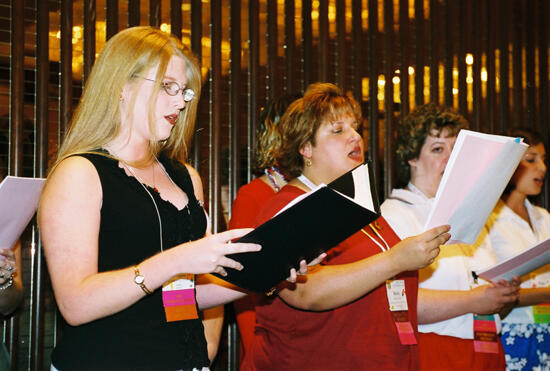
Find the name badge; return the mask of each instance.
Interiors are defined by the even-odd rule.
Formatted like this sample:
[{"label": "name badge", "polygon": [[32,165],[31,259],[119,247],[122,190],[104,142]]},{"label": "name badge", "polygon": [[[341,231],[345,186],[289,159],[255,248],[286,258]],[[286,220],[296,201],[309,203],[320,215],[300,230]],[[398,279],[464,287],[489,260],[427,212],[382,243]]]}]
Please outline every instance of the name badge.
[{"label": "name badge", "polygon": [[162,298],[167,322],[195,319],[199,318],[196,305],[195,294],[195,283],[193,274],[183,274],[175,277],[163,285],[162,292]]},{"label": "name badge", "polygon": [[497,334],[496,324],[493,315],[480,315],[474,314],[474,348],[475,352],[482,353],[499,353],[498,341]]},{"label": "name badge", "polygon": [[408,318],[408,308],[405,285],[405,281],[401,279],[394,280],[386,280],[386,289],[390,311],[392,315],[399,337],[401,345],[408,345],[417,344],[417,342],[412,325]]},{"label": "name badge", "polygon": [[408,309],[406,293],[405,285],[405,281],[401,279],[395,280],[386,280],[386,288],[390,311],[407,311]]},{"label": "name badge", "polygon": [[[532,307],[533,313],[533,318],[535,323],[550,323],[550,303],[542,303]],[[544,273],[531,276],[532,287],[537,288],[550,287],[550,272],[544,272]]]}]

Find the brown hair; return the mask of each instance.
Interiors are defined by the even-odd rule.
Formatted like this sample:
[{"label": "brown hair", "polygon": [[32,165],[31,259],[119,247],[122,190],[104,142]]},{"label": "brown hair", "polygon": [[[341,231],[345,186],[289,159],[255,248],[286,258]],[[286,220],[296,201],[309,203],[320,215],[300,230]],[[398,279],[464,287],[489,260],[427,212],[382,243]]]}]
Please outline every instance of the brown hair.
[{"label": "brown hair", "polygon": [[[543,136],[538,132],[534,130],[526,128],[514,127],[506,131],[506,135],[512,137],[519,137],[523,138],[524,143],[530,146],[536,146],[542,142],[544,146]],[[513,180],[515,176],[512,176],[505,189],[503,192],[504,196],[510,193],[515,189],[515,185]],[[533,197],[529,197],[532,199]]]},{"label": "brown hair", "polygon": [[397,147],[396,151],[397,155],[397,174],[398,186],[402,187],[406,185],[410,179],[410,169],[409,160],[415,159],[419,157],[421,149],[429,135],[436,136],[440,136],[443,131],[447,129],[447,136],[452,137],[457,135],[460,130],[469,127],[468,121],[462,116],[453,110],[447,107],[437,105],[433,103],[429,103],[418,107],[407,116],[398,127]]},{"label": "brown hair", "polygon": [[282,142],[275,155],[275,159],[282,170],[290,176],[295,177],[301,174],[304,164],[300,149],[309,142],[315,146],[315,134],[322,124],[336,120],[344,116],[353,116],[359,123],[361,119],[361,111],[357,102],[352,98],[345,95],[337,85],[327,83],[314,83],[308,87],[303,97],[292,103],[283,116],[280,125],[280,131]]},{"label": "brown hair", "polygon": [[276,165],[275,157],[275,153],[281,142],[279,130],[279,124],[284,113],[291,103],[302,96],[301,94],[286,94],[270,102],[261,110],[258,124],[256,132],[257,142],[257,146],[255,152],[255,169],[257,173],[263,172],[267,168]]}]

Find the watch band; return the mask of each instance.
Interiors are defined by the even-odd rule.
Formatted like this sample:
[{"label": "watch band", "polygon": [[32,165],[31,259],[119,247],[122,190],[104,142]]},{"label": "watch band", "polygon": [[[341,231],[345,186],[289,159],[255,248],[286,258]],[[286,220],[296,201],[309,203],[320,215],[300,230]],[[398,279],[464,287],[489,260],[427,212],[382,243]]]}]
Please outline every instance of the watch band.
[{"label": "watch band", "polygon": [[134,282],[146,293],[144,294],[151,295],[152,293],[153,292],[149,290],[144,283],[145,278],[143,277],[145,276],[141,275],[139,268],[139,266],[133,266],[135,275],[134,280]]}]

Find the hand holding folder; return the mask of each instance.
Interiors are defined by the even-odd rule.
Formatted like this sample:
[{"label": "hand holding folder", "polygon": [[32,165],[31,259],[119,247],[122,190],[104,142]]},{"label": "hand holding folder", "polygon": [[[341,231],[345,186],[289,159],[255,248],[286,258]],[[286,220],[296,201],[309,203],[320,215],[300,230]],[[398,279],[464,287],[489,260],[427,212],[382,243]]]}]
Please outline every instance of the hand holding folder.
[{"label": "hand holding folder", "polygon": [[443,224],[451,225],[451,239],[448,243],[462,243],[473,244],[477,238],[487,219],[515,170],[527,148],[527,145],[511,137],[486,134],[467,130],[461,130],[458,136],[436,194],[435,200],[427,221],[424,230]]},{"label": "hand holding folder", "polygon": [[237,241],[261,244],[262,251],[254,253],[229,255],[233,259],[238,261],[245,267],[241,271],[227,270],[228,275],[220,278],[243,288],[261,293],[265,292],[286,278],[291,268],[298,268],[298,263],[304,259],[309,262],[327,250],[335,246],[360,229],[379,217],[377,200],[368,164],[363,164],[342,176],[327,186],[323,185],[299,198],[268,221]]}]

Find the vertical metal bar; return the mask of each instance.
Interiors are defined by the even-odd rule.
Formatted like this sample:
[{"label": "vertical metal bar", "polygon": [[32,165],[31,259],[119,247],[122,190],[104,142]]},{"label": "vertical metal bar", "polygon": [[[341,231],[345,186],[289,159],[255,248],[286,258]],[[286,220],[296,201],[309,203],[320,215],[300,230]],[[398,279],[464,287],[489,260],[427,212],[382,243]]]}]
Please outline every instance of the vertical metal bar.
[{"label": "vertical metal bar", "polygon": [[453,65],[453,60],[452,35],[451,16],[453,12],[451,0],[449,0],[443,4],[444,10],[444,15],[445,35],[442,41],[444,53],[444,85],[445,105],[449,107],[453,106],[453,81],[452,77]]},{"label": "vertical metal bar", "polygon": [[[547,17],[550,8],[547,0],[539,0],[537,3],[538,25],[538,42],[537,47],[539,54],[538,60],[539,62],[539,92],[538,96],[539,114],[539,129],[546,144],[550,143],[550,133],[548,120],[549,110],[549,96],[548,92],[549,88],[548,75],[549,71],[548,62],[548,48],[549,29],[547,21]],[[548,209],[550,206],[550,186],[548,180],[545,184],[543,192],[543,206]]]},{"label": "vertical metal bar", "polygon": [[285,0],[284,6],[285,20],[285,29],[284,38],[285,54],[284,58],[285,62],[284,91],[288,94],[294,94],[298,89],[296,67],[296,38],[295,15],[295,5],[293,0]]},{"label": "vertical metal bar", "polygon": [[[48,95],[49,73],[49,23],[48,2],[36,0],[36,43],[36,105],[35,109],[36,123],[36,134],[35,138],[37,159],[36,157],[37,170],[34,175],[40,177],[46,176],[47,171],[48,143],[47,139],[48,119]],[[31,318],[29,338],[29,361],[28,365],[31,370],[37,370],[42,369],[44,336],[44,305],[43,264],[41,239],[37,238],[32,240],[37,250],[31,250],[30,314]]]},{"label": "vertical metal bar", "polygon": [[394,179],[394,170],[393,135],[393,115],[394,111],[393,94],[393,81],[392,83],[393,70],[393,0],[384,0],[384,65],[384,73],[386,81],[384,92],[384,146],[383,150],[384,158],[384,183],[385,187],[382,196],[383,200],[388,197],[393,187]]},{"label": "vertical metal bar", "polygon": [[240,173],[240,127],[239,123],[243,122],[239,116],[242,111],[240,94],[241,90],[241,71],[242,67],[241,58],[241,43],[242,39],[241,32],[241,2],[231,2],[230,11],[230,92],[230,138],[231,154],[229,192],[229,199],[233,200],[241,183],[239,175]]},{"label": "vertical metal bar", "polygon": [[266,36],[267,42],[267,71],[265,83],[266,87],[266,100],[271,100],[277,96],[280,93],[279,84],[276,77],[277,75],[277,64],[278,60],[277,55],[278,42],[277,31],[277,0],[267,0],[267,32]]},{"label": "vertical metal bar", "polygon": [[181,7],[182,3],[182,0],[170,0],[170,11],[171,33],[172,35],[181,40],[182,36],[182,11]]},{"label": "vertical metal bar", "polygon": [[191,49],[193,53],[198,59],[200,61],[202,57],[202,4],[201,0],[191,0],[191,15],[190,13],[191,21],[190,19],[191,27]]},{"label": "vertical metal bar", "polygon": [[379,175],[380,166],[379,151],[379,127],[378,106],[377,93],[378,67],[377,63],[378,57],[376,51],[378,28],[378,21],[377,17],[378,11],[377,0],[369,0],[368,5],[368,30],[367,37],[368,41],[367,45],[368,51],[369,98],[369,151],[373,166],[374,173],[377,178],[377,188],[382,190],[381,185],[383,180]]},{"label": "vertical metal bar", "polygon": [[468,118],[467,99],[466,69],[466,63],[465,59],[466,55],[466,45],[467,41],[465,40],[466,30],[471,30],[469,19],[466,15],[466,7],[463,0],[457,2],[456,23],[456,29],[458,52],[457,50],[458,62],[458,89],[459,111],[464,117]]},{"label": "vertical metal bar", "polygon": [[117,33],[119,29],[118,24],[118,17],[119,13],[118,4],[118,0],[107,0],[106,5],[106,39],[109,39]]},{"label": "vertical metal bar", "polygon": [[[483,20],[483,2],[475,2],[471,5],[475,7],[471,13],[473,26],[473,38],[472,42],[474,61],[472,68],[473,76],[473,117],[472,122],[474,130],[480,131],[483,123],[481,118],[482,114],[483,101],[481,91],[481,78],[482,56],[483,34],[481,30],[481,24]],[[484,131],[488,128],[485,127],[483,131]]]},{"label": "vertical metal bar", "polygon": [[11,118],[10,137],[10,155],[9,174],[17,176],[23,175],[23,164],[22,157],[23,149],[24,111],[24,1],[16,1],[12,3],[11,26],[11,61],[10,65],[11,73],[11,85],[10,94],[11,98],[10,113]]},{"label": "vertical metal bar", "polygon": [[424,96],[423,92],[424,84],[424,42],[425,44],[424,35],[424,13],[423,0],[415,0],[415,33],[416,37],[415,50],[415,102],[417,106],[424,104]]},{"label": "vertical metal bar", "polygon": [[128,27],[132,27],[141,25],[140,24],[140,0],[128,0]]},{"label": "vertical metal bar", "polygon": [[319,25],[318,23],[319,35],[319,81],[329,81],[329,35],[328,12],[328,0],[319,0]]},{"label": "vertical metal bar", "polygon": [[63,137],[68,128],[72,113],[72,38],[73,16],[73,5],[72,0],[61,0],[60,31],[61,29],[60,52],[60,65],[61,103],[60,122],[61,128],[60,137]]},{"label": "vertical metal bar", "polygon": [[[11,73],[10,96],[11,100],[10,109],[10,151],[9,174],[19,176],[23,175],[23,142],[24,120],[24,47],[25,42],[24,29],[24,1],[12,2],[11,12],[11,60],[10,67]],[[9,350],[12,364],[18,365],[18,357],[19,315],[17,314],[5,322],[6,345]]]},{"label": "vertical metal bar", "polygon": [[149,24],[154,27],[159,27],[161,23],[161,0],[150,0],[149,5]]},{"label": "vertical metal bar", "polygon": [[[255,144],[255,130],[257,119],[258,90],[259,74],[259,6],[257,1],[249,1],[248,8],[248,48],[249,52],[248,59],[248,123],[248,130],[247,135],[248,141],[247,145],[248,151],[248,163],[252,164],[252,154],[251,150]],[[247,183],[252,179],[251,169],[248,165],[247,176]]]},{"label": "vertical metal bar", "polygon": [[534,10],[535,9],[533,1],[528,1],[524,3],[525,5],[524,21],[525,37],[525,45],[526,57],[525,61],[526,81],[526,92],[525,117],[522,118],[526,123],[528,127],[533,128],[535,127],[535,88],[535,52],[534,43],[536,28],[532,27],[527,27],[527,21],[530,19],[536,19],[536,14]]},{"label": "vertical metal bar", "polygon": [[[240,175],[240,160],[241,156],[240,149],[241,138],[240,134],[241,125],[244,121],[240,120],[241,106],[241,40],[241,4],[238,0],[230,3],[230,93],[229,142],[230,149],[229,158],[229,206],[228,204],[230,216],[232,209],[232,204],[231,200],[235,199],[238,188],[241,184]],[[236,321],[232,320],[228,325],[227,337],[228,349],[228,365],[231,370],[239,370],[239,335]]]},{"label": "vertical metal bar", "polygon": [[303,90],[307,89],[307,88],[312,81],[312,64],[313,58],[312,51],[313,53],[312,38],[312,21],[311,17],[312,7],[311,0],[302,0],[302,48]]},{"label": "vertical metal bar", "polygon": [[438,2],[435,0],[430,0],[429,5],[430,9],[429,28],[430,33],[429,40],[429,54],[430,76],[430,81],[429,85],[430,93],[430,99],[432,102],[439,103],[438,66],[438,49],[437,47],[439,39],[438,34],[438,23],[439,17],[437,16]]},{"label": "vertical metal bar", "polygon": [[209,144],[210,148],[209,155],[209,201],[209,214],[212,220],[213,233],[219,232],[221,219],[220,217],[221,213],[220,207],[221,203],[220,163],[221,159],[220,150],[222,95],[221,82],[222,77],[221,72],[222,67],[221,62],[221,51],[222,33],[221,0],[212,0],[210,6],[210,13],[211,21],[210,25],[211,47],[211,72],[209,112],[210,117],[209,128]]},{"label": "vertical metal bar", "polygon": [[[352,17],[351,40],[353,48],[353,52],[351,56],[352,64],[352,89],[354,98],[360,102],[363,100],[362,81],[363,76],[362,67],[364,64],[362,60],[363,53],[360,52],[363,46],[362,39],[363,39],[362,20],[362,7],[361,0],[352,0]],[[366,118],[366,111],[362,113]]]},{"label": "vertical metal bar", "polygon": [[508,126],[516,126],[523,123],[523,98],[522,75],[523,66],[522,59],[522,51],[523,45],[522,40],[525,31],[523,21],[523,0],[513,0],[512,5],[513,32],[511,41],[513,46],[512,57],[513,63],[512,67],[513,79],[513,88],[512,92],[513,102],[512,108],[513,116],[513,122]]},{"label": "vertical metal bar", "polygon": [[336,0],[336,28],[337,32],[336,37],[336,60],[337,62],[335,70],[336,78],[336,84],[346,91],[348,86],[346,83],[347,71],[346,65],[347,58],[346,35],[345,14],[346,16],[346,4],[345,0]]},{"label": "vertical metal bar", "polygon": [[492,14],[491,0],[484,0],[484,8],[485,12],[484,14],[485,30],[484,34],[486,38],[484,45],[486,46],[486,63],[487,75],[486,90],[487,94],[486,101],[486,121],[488,126],[487,128],[490,133],[497,133],[496,124],[496,103],[497,99],[496,86],[495,57],[495,52],[496,46],[495,39],[497,32],[495,32],[496,25],[494,19],[495,18]]},{"label": "vertical metal bar", "polygon": [[[191,0],[191,50],[200,62],[202,58],[202,4],[201,0]],[[199,171],[200,159],[200,154],[201,132],[198,128],[195,128],[195,132],[193,140],[191,154],[193,167]]]},{"label": "vertical metal bar", "polygon": [[498,76],[500,87],[500,110],[499,130],[502,134],[506,129],[508,125],[509,107],[510,107],[509,100],[509,63],[508,59],[509,55],[508,41],[508,31],[510,26],[507,15],[509,14],[509,4],[508,0],[503,0],[498,3],[503,7],[502,11],[498,12],[499,46],[500,51],[499,60],[499,76]]},{"label": "vertical metal bar", "polygon": [[[84,6],[83,26],[84,30],[83,41],[84,45],[83,50],[83,73],[82,84],[84,85],[87,78],[90,72],[95,59],[95,43],[96,41],[95,36],[96,30],[95,26],[96,18],[96,0],[84,0],[83,8]],[[112,9],[107,9],[107,15],[114,10]],[[107,5],[109,5],[108,1]]]},{"label": "vertical metal bar", "polygon": [[408,0],[400,0],[399,7],[399,20],[400,24],[399,29],[400,61],[400,115],[402,120],[408,115],[410,107],[409,90],[409,76],[408,72],[409,62],[409,48],[408,50],[410,32],[409,28],[408,9]]}]

